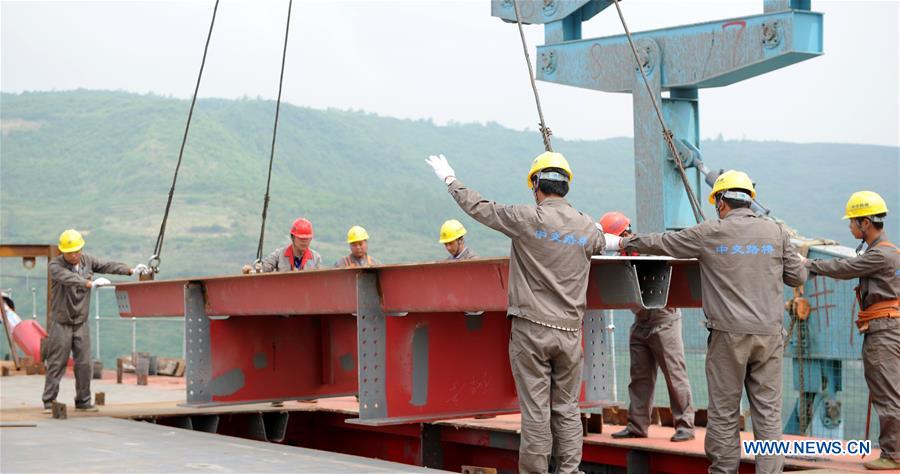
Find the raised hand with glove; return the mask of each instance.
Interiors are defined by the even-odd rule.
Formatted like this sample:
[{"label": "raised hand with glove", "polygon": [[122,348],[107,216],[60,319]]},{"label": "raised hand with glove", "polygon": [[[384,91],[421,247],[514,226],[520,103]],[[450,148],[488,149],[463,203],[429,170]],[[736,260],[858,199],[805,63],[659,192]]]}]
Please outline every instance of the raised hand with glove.
[{"label": "raised hand with glove", "polygon": [[427,164],[431,166],[434,172],[445,184],[449,185],[456,179],[454,171],[442,153],[438,155],[431,155],[426,161]]}]

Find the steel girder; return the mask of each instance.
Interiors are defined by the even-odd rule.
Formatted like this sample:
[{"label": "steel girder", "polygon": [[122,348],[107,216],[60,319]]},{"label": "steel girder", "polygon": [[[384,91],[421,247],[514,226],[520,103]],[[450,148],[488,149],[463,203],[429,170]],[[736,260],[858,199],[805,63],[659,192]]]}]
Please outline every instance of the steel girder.
[{"label": "steel girder", "polygon": [[[507,316],[508,258],[406,265],[390,265],[359,269],[338,269],[304,272],[232,276],[119,284],[116,289],[121,317],[184,316],[187,363],[187,404],[197,406],[328,397],[358,393],[361,404],[358,423],[380,425],[515,412],[518,405],[507,352],[510,325]],[[581,391],[582,407],[594,406],[612,399],[606,376],[610,368],[609,336],[595,310],[701,306],[698,262],[655,257],[595,257],[591,267],[584,331],[585,366]]]}]

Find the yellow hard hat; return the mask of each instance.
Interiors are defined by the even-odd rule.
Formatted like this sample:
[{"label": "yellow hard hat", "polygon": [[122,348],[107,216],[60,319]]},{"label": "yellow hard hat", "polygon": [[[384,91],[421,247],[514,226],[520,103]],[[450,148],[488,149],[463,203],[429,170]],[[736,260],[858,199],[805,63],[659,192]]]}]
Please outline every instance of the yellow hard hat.
[{"label": "yellow hard hat", "polygon": [[74,229],[68,229],[60,234],[58,249],[63,253],[71,253],[79,251],[84,247],[85,243],[84,239],[81,233]]},{"label": "yellow hard hat", "polygon": [[347,236],[347,242],[348,244],[369,239],[369,236],[367,232],[363,227],[359,226],[354,226],[349,229]]},{"label": "yellow hard hat", "polygon": [[532,179],[535,174],[540,171],[547,168],[558,168],[563,170],[567,173],[570,184],[574,177],[568,162],[561,153],[551,152],[544,152],[534,159],[531,167],[526,179],[529,189],[533,189],[533,184]]},{"label": "yellow hard hat", "polygon": [[462,223],[455,219],[451,219],[444,222],[440,229],[440,234],[439,243],[445,244],[456,240],[465,235],[467,232]]},{"label": "yellow hard hat", "polygon": [[719,175],[714,183],[713,188],[708,198],[709,204],[715,204],[715,196],[720,192],[732,189],[737,189],[749,191],[751,199],[756,197],[755,188],[752,181],[746,173],[740,171],[728,170]]},{"label": "yellow hard hat", "polygon": [[844,219],[856,218],[870,216],[874,216],[880,214],[886,214],[888,211],[885,201],[879,194],[871,191],[859,191],[852,194],[846,205]]}]

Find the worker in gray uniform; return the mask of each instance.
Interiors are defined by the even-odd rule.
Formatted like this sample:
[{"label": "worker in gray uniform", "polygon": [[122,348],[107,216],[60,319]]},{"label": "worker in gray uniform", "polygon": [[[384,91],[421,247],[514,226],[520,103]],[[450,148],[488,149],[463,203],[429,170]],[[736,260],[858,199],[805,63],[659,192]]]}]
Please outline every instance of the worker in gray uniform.
[{"label": "worker in gray uniform", "polygon": [[50,324],[48,338],[44,343],[42,355],[46,369],[45,385],[42,397],[45,412],[49,412],[59,392],[59,383],[65,372],[70,353],[74,358],[74,371],[76,388],[75,409],[81,411],[97,411],[91,401],[90,383],[92,375],[92,367],[90,353],[90,329],[87,321],[90,305],[91,289],[112,284],[107,278],[94,278],[95,273],[126,275],[136,275],[148,272],[147,265],[139,264],[134,269],[123,263],[104,261],[81,252],[85,244],[82,234],[72,228],[61,233],[58,247],[62,254],[50,260],[49,267],[51,301],[49,311]]},{"label": "worker in gray uniform", "polygon": [[851,196],[846,206],[844,219],[849,219],[849,229],[854,237],[861,240],[858,252],[866,245],[865,252],[855,257],[824,260],[806,260],[806,266],[811,273],[838,279],[860,278],[856,289],[859,309],[857,324],[864,337],[862,352],[863,366],[871,403],[876,409],[880,425],[879,444],[882,453],[879,459],[866,463],[865,468],[873,470],[887,470],[900,469],[900,251],[897,246],[888,241],[883,228],[888,209],[882,196],[870,191],[859,191]]},{"label": "worker in gray uniform", "polygon": [[[629,335],[630,369],[628,423],[625,429],[612,434],[612,438],[646,438],[651,420],[652,405],[657,375],[657,367],[662,371],[668,390],[675,432],[670,439],[673,443],[694,440],[694,411],[689,380],[687,375],[682,332],[682,317],[679,310],[672,308],[634,310],[635,320],[630,329]],[[619,211],[603,214],[599,223],[606,233],[623,237],[632,235],[629,218]]]},{"label": "worker in gray uniform", "polygon": [[[709,473],[734,473],[738,471],[741,452],[739,425],[741,395],[745,387],[750,405],[754,435],[756,440],[780,440],[782,436],[783,288],[785,284],[795,287],[804,283],[808,274],[787,233],[776,223],[756,215],[749,207],[756,194],[753,183],[745,173],[730,170],[717,177],[708,201],[715,205],[719,219],[706,221],[678,232],[637,234],[623,239],[607,234],[607,245],[626,251],[698,259],[704,311],[709,332],[706,365],[709,404],[705,450],[710,463]],[[783,456],[756,456],[756,473],[782,472],[784,460]]]},{"label": "worker in gray uniform", "polygon": [[449,254],[448,261],[456,261],[474,258],[477,256],[472,249],[466,245],[465,236],[467,232],[462,223],[455,219],[451,219],[444,222],[440,228],[439,243],[442,243]]},{"label": "worker in gray uniform", "polygon": [[508,315],[511,319],[509,354],[521,411],[521,432],[519,454],[519,471],[525,473],[547,473],[551,450],[556,459],[557,473],[573,473],[579,470],[583,443],[579,404],[583,358],[581,330],[585,308],[591,256],[604,252],[604,239],[598,225],[588,216],[575,209],[564,199],[573,177],[569,164],[561,153],[547,152],[535,158],[525,181],[533,193],[536,205],[502,205],[482,198],[480,194],[461,183],[443,155],[430,157],[428,162],[439,178],[447,184],[450,193],[462,210],[479,222],[511,238],[508,292]]}]

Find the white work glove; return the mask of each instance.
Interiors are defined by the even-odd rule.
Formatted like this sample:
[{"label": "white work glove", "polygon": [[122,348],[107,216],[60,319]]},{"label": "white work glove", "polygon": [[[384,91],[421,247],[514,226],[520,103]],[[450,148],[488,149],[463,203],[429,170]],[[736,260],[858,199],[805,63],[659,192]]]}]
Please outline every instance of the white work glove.
[{"label": "white work glove", "polygon": [[110,280],[106,278],[101,277],[93,280],[92,285],[92,287],[97,288],[98,288],[111,285],[111,281]]},{"label": "white work glove", "polygon": [[432,155],[426,161],[433,169],[435,174],[447,185],[451,184],[456,179],[454,171],[443,154],[436,155],[438,156]]},{"label": "white work glove", "polygon": [[604,233],[605,245],[605,250],[610,251],[617,251],[621,249],[621,242],[622,238],[618,236],[608,233]]},{"label": "white work glove", "polygon": [[149,267],[147,265],[143,264],[137,264],[132,270],[132,275],[141,275],[150,273]]}]

